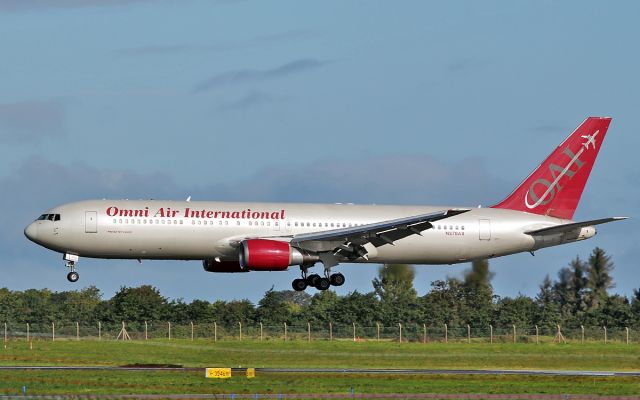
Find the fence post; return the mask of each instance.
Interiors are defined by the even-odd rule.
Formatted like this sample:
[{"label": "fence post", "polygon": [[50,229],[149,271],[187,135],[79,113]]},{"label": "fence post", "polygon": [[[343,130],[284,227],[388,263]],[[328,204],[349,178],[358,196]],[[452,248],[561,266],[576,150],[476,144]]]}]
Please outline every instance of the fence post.
[{"label": "fence post", "polygon": [[194,326],[193,321],[190,321],[191,333],[191,341],[195,340],[194,339]]},{"label": "fence post", "polygon": [[286,342],[287,338],[287,324],[288,323],[284,322],[284,339]]},{"label": "fence post", "polygon": [[55,341],[55,322],[52,322],[52,341]]},{"label": "fence post", "polygon": [[356,326],[355,322],[352,323],[353,327],[353,340],[355,343],[356,339]]},{"label": "fence post", "polygon": [[26,325],[26,338],[28,342],[30,339],[30,326],[28,322]]},{"label": "fence post", "polygon": [[399,343],[402,343],[402,324],[400,323],[398,323],[399,327]]},{"label": "fence post", "polygon": [[513,326],[513,342],[516,343],[516,328],[515,324],[511,326]]},{"label": "fence post", "polygon": [[535,325],[536,339],[536,344],[539,344],[539,330],[537,325]]},{"label": "fence post", "polygon": [[168,322],[168,339],[171,340],[171,322]]},{"label": "fence post", "polygon": [[214,342],[217,342],[217,322],[214,321]]},{"label": "fence post", "polygon": [[607,341],[607,330],[606,326],[603,327],[604,331],[604,342],[606,345]]},{"label": "fence post", "polygon": [[377,341],[381,340],[380,339],[380,326],[379,322],[376,322],[377,332]]},{"label": "fence post", "polygon": [[426,343],[426,325],[427,324],[423,323],[423,343]]},{"label": "fence post", "polygon": [[98,326],[99,340],[101,340],[101,323],[102,322],[98,321]]},{"label": "fence post", "polygon": [[329,331],[330,341],[334,340],[333,339],[332,328],[332,322],[329,322]]},{"label": "fence post", "polygon": [[263,323],[261,322],[259,323],[260,329],[260,339],[262,342],[263,338]]},{"label": "fence post", "polygon": [[469,345],[471,343],[470,338],[470,326],[471,325],[467,324],[467,336]]},{"label": "fence post", "polygon": [[584,344],[585,336],[585,332],[584,327],[585,326],[581,325],[581,343]]},{"label": "fence post", "polygon": [[448,343],[448,328],[447,324],[444,324],[445,332],[445,343]]},{"label": "fence post", "polygon": [[145,329],[145,340],[148,340],[148,324],[146,320],[144,321]]},{"label": "fence post", "polygon": [[626,337],[626,343],[628,346],[629,342],[629,328],[627,327],[625,327]]},{"label": "fence post", "polygon": [[238,322],[239,326],[239,339],[241,342],[242,338],[242,325],[241,321]]},{"label": "fence post", "polygon": [[77,320],[76,325],[76,340],[79,341],[79,336],[80,338],[79,331],[79,323]]},{"label": "fence post", "polygon": [[311,337],[310,322],[308,322],[308,342],[312,341],[311,340]]},{"label": "fence post", "polygon": [[8,335],[7,324],[5,321],[4,326],[4,342],[7,342],[8,340]]},{"label": "fence post", "polygon": [[493,343],[493,327],[490,323],[489,328],[490,326],[490,343]]}]

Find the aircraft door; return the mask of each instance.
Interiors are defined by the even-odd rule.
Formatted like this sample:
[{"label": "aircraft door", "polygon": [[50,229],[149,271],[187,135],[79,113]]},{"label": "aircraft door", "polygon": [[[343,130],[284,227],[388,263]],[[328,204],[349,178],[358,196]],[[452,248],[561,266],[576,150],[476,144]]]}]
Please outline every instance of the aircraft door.
[{"label": "aircraft door", "polygon": [[97,233],[97,212],[95,211],[86,211],[85,214],[85,233]]},{"label": "aircraft door", "polygon": [[491,224],[489,219],[479,219],[479,240],[490,240],[491,238]]}]

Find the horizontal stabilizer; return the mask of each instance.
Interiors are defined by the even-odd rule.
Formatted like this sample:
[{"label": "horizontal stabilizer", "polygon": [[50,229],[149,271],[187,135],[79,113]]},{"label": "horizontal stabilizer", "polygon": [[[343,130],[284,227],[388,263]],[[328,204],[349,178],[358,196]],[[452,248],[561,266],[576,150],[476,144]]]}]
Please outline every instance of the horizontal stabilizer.
[{"label": "horizontal stabilizer", "polygon": [[617,221],[626,219],[629,217],[611,217],[607,218],[585,221],[565,224],[539,229],[524,232],[525,234],[534,235],[539,235],[559,233],[563,233],[572,231],[578,228],[586,227]]}]

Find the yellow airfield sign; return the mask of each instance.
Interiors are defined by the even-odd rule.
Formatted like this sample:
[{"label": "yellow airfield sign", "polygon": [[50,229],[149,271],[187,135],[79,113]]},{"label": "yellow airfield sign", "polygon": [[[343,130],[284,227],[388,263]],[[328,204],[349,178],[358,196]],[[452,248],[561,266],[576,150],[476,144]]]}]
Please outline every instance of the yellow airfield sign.
[{"label": "yellow airfield sign", "polygon": [[205,377],[207,378],[222,379],[231,378],[231,368],[206,368],[205,373]]}]

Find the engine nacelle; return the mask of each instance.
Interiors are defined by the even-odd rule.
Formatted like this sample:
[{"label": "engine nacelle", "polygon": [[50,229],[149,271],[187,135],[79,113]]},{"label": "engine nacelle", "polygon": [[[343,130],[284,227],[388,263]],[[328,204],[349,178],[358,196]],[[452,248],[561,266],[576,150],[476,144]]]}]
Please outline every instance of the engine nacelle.
[{"label": "engine nacelle", "polygon": [[250,239],[242,242],[239,257],[239,263],[241,267],[248,270],[263,271],[282,271],[293,265],[300,265],[314,263],[318,260],[318,256],[306,253],[304,255],[299,249],[291,247],[289,243],[280,241],[263,239]]},{"label": "engine nacelle", "polygon": [[221,261],[219,262],[215,260],[203,260],[202,264],[205,271],[209,272],[222,273],[230,273],[249,272],[249,269],[243,269],[237,261]]}]

